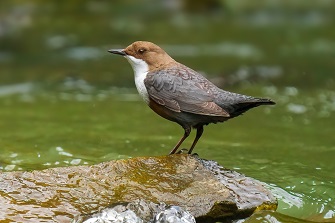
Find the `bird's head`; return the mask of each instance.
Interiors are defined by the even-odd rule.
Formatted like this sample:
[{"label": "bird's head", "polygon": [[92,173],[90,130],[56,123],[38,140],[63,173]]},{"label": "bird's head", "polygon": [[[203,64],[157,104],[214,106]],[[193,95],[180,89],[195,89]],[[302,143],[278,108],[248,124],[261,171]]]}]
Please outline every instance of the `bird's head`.
[{"label": "bird's head", "polygon": [[155,44],[150,42],[144,41],[136,41],[124,49],[112,49],[107,52],[109,52],[115,54],[124,56],[127,59],[134,69],[139,66],[143,66],[144,61],[150,70],[153,70],[164,67],[172,62],[175,62],[164,50]]}]

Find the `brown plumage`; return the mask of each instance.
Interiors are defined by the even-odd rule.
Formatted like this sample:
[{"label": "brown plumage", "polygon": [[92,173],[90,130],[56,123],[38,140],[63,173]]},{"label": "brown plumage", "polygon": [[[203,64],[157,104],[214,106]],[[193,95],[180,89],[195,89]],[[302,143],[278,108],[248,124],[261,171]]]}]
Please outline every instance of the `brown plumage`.
[{"label": "brown plumage", "polygon": [[161,116],[182,126],[185,131],[183,136],[169,154],[175,153],[184,140],[189,136],[192,127],[197,129],[197,133],[193,143],[189,150],[190,154],[203,132],[203,126],[212,123],[223,122],[239,115],[254,107],[261,105],[271,105],[276,103],[269,99],[258,98],[225,91],[216,86],[200,74],[184,65],[177,62],[158,46],[150,42],[138,41],[123,49],[109,50],[109,52],[124,56],[130,63],[134,69],[136,86],[140,94],[150,107],[154,111]]}]

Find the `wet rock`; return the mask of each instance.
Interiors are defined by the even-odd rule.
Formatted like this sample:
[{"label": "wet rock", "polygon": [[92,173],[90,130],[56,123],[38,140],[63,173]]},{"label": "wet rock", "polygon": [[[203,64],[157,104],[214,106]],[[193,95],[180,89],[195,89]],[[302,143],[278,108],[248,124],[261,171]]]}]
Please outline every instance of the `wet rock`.
[{"label": "wet rock", "polygon": [[221,219],[237,219],[250,216],[256,210],[275,210],[277,206],[276,200],[266,188],[258,181],[231,170],[225,169],[213,161],[205,161],[189,155],[181,154],[158,157],[140,157],[131,159],[112,161],[90,166],[77,166],[47,169],[42,171],[20,172],[6,172],[0,173],[0,202],[2,206],[0,213],[0,220],[19,222],[68,222],[75,217],[94,213],[102,209],[124,203],[145,222],[151,221],[163,209],[159,208],[161,203],[177,206],[191,214],[200,222],[212,222]]}]

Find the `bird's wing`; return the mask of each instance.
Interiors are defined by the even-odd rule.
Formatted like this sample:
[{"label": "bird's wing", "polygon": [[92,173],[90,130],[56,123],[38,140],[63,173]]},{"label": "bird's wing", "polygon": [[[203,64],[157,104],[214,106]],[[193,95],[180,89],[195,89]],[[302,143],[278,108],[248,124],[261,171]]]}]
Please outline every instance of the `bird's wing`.
[{"label": "bird's wing", "polygon": [[144,81],[149,97],[157,103],[164,106],[169,109],[176,112],[187,112],[195,114],[213,116],[217,116],[230,117],[229,113],[219,106],[214,101],[214,95],[212,91],[216,89],[216,87],[198,73],[182,65],[171,68],[148,73]]}]

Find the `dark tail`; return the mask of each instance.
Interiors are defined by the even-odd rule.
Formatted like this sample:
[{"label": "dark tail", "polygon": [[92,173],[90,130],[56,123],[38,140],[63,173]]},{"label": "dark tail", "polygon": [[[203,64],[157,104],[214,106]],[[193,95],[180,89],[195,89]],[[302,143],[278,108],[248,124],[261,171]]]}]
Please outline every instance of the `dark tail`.
[{"label": "dark tail", "polygon": [[247,111],[252,108],[257,107],[261,105],[272,105],[276,104],[275,102],[269,99],[257,98],[253,98],[253,100],[244,101],[239,103],[233,104],[234,110],[231,114],[230,113],[231,117],[235,117]]},{"label": "dark tail", "polygon": [[270,99],[259,98],[255,98],[255,101],[253,103],[259,104],[256,106],[261,105],[275,105],[276,103]]}]

